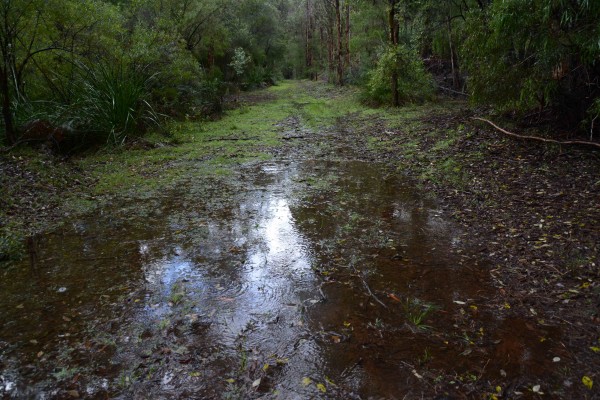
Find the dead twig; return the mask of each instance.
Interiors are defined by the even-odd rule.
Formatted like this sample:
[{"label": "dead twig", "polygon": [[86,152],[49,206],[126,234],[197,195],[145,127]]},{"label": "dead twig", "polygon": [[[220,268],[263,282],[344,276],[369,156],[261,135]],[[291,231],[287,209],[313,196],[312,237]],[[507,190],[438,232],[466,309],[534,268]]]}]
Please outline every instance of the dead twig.
[{"label": "dead twig", "polygon": [[327,298],[324,293],[322,289],[323,282],[319,287],[318,289],[321,296],[322,301],[327,301]]},{"label": "dead twig", "polygon": [[360,276],[360,280],[361,279],[364,286],[371,297],[386,309],[388,309],[387,305],[386,305],[373,293],[368,285],[362,276]]},{"label": "dead twig", "polygon": [[355,273],[361,280],[369,295],[387,310],[389,311],[389,309],[371,290],[363,276],[356,268],[353,264],[352,267]]},{"label": "dead twig", "polygon": [[535,136],[521,135],[510,132],[498,126],[492,122],[486,119],[477,117],[472,117],[471,119],[482,121],[487,123],[492,126],[499,131],[509,136],[524,140],[531,140],[543,142],[548,143],[553,143],[561,145],[585,145],[600,148],[600,143],[585,141],[562,141],[551,139],[543,138]]},{"label": "dead twig", "polygon": [[348,367],[341,373],[340,378],[344,379],[348,375],[358,366],[363,362],[363,357],[359,358],[357,362],[352,365],[353,366]]}]

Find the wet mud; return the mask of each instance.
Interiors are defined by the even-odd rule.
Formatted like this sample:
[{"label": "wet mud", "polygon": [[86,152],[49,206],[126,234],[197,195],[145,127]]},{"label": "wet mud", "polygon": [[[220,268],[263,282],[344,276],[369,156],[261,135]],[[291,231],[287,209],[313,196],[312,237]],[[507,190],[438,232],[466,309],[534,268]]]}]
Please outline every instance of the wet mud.
[{"label": "wet mud", "polygon": [[491,291],[490,268],[434,200],[378,164],[355,161],[304,161],[261,162],[240,168],[231,176],[201,178],[146,202],[122,202],[88,217],[74,220],[59,230],[29,240],[30,258],[2,273],[0,288],[0,396],[4,398],[120,398],[124,399],[255,398],[482,398],[481,387],[489,387],[489,395],[533,398],[548,390],[563,390],[566,383],[552,377],[562,355],[561,330],[514,316],[508,303],[499,309],[485,306]]}]

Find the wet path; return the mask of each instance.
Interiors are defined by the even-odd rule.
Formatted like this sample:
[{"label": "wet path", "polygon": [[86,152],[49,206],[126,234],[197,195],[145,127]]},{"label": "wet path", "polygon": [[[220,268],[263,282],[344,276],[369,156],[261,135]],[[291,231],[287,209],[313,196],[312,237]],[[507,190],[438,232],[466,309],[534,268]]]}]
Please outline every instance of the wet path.
[{"label": "wet path", "polygon": [[357,161],[280,161],[254,164],[237,170],[232,176],[206,178],[192,182],[176,191],[141,203],[125,203],[86,218],[72,221],[62,230],[38,238],[30,244],[31,259],[3,273],[0,289],[0,395],[9,398],[286,398],[414,398],[447,392],[468,396],[468,383],[475,380],[512,379],[517,385],[543,375],[555,356],[560,356],[557,330],[535,328],[526,321],[507,318],[506,310],[485,309],[490,266],[479,264],[464,235],[455,229],[435,203],[397,176],[387,176],[381,166]]}]

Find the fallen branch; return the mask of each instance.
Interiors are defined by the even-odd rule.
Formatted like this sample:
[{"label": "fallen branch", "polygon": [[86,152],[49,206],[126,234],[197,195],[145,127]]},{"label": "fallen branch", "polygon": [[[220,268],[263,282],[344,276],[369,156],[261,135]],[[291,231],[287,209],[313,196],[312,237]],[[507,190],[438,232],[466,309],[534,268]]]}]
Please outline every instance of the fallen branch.
[{"label": "fallen branch", "polygon": [[469,94],[467,93],[462,92],[451,89],[446,87],[441,86],[437,86],[441,89],[449,92],[452,93],[460,95],[467,97],[469,97]]},{"label": "fallen branch", "polygon": [[224,141],[238,141],[255,140],[259,140],[259,137],[226,137],[224,138],[214,138],[205,140],[205,142]]},{"label": "fallen branch", "polygon": [[600,143],[595,142],[583,141],[562,141],[534,136],[523,135],[519,135],[508,131],[498,126],[492,122],[484,118],[472,117],[471,119],[482,121],[487,123],[492,126],[496,129],[505,134],[519,139],[526,140],[531,140],[549,143],[553,143],[561,145],[585,145],[600,148]]},{"label": "fallen branch", "polygon": [[304,136],[283,136],[285,137],[281,137],[281,139],[286,140],[299,139],[303,139],[307,137]]}]

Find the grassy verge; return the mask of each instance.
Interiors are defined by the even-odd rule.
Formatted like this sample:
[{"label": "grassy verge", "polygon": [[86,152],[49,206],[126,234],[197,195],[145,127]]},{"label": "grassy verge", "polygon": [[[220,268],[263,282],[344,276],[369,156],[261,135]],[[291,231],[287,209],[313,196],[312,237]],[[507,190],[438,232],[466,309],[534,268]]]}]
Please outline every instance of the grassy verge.
[{"label": "grassy verge", "polygon": [[106,148],[94,153],[63,160],[42,150],[24,147],[13,150],[10,154],[0,156],[0,166],[3,171],[0,182],[3,189],[0,193],[0,260],[8,261],[20,258],[25,250],[23,238],[41,231],[46,231],[62,223],[66,217],[89,212],[101,205],[116,198],[148,198],[198,176],[228,174],[234,167],[246,162],[271,158],[270,151],[281,145],[277,123],[285,119],[295,112],[295,107],[288,99],[293,95],[294,83],[284,82],[265,91],[270,100],[257,104],[243,105],[227,113],[225,117],[217,121],[173,123],[169,128],[170,137],[156,135],[149,137],[139,147],[136,143],[122,148]]}]

